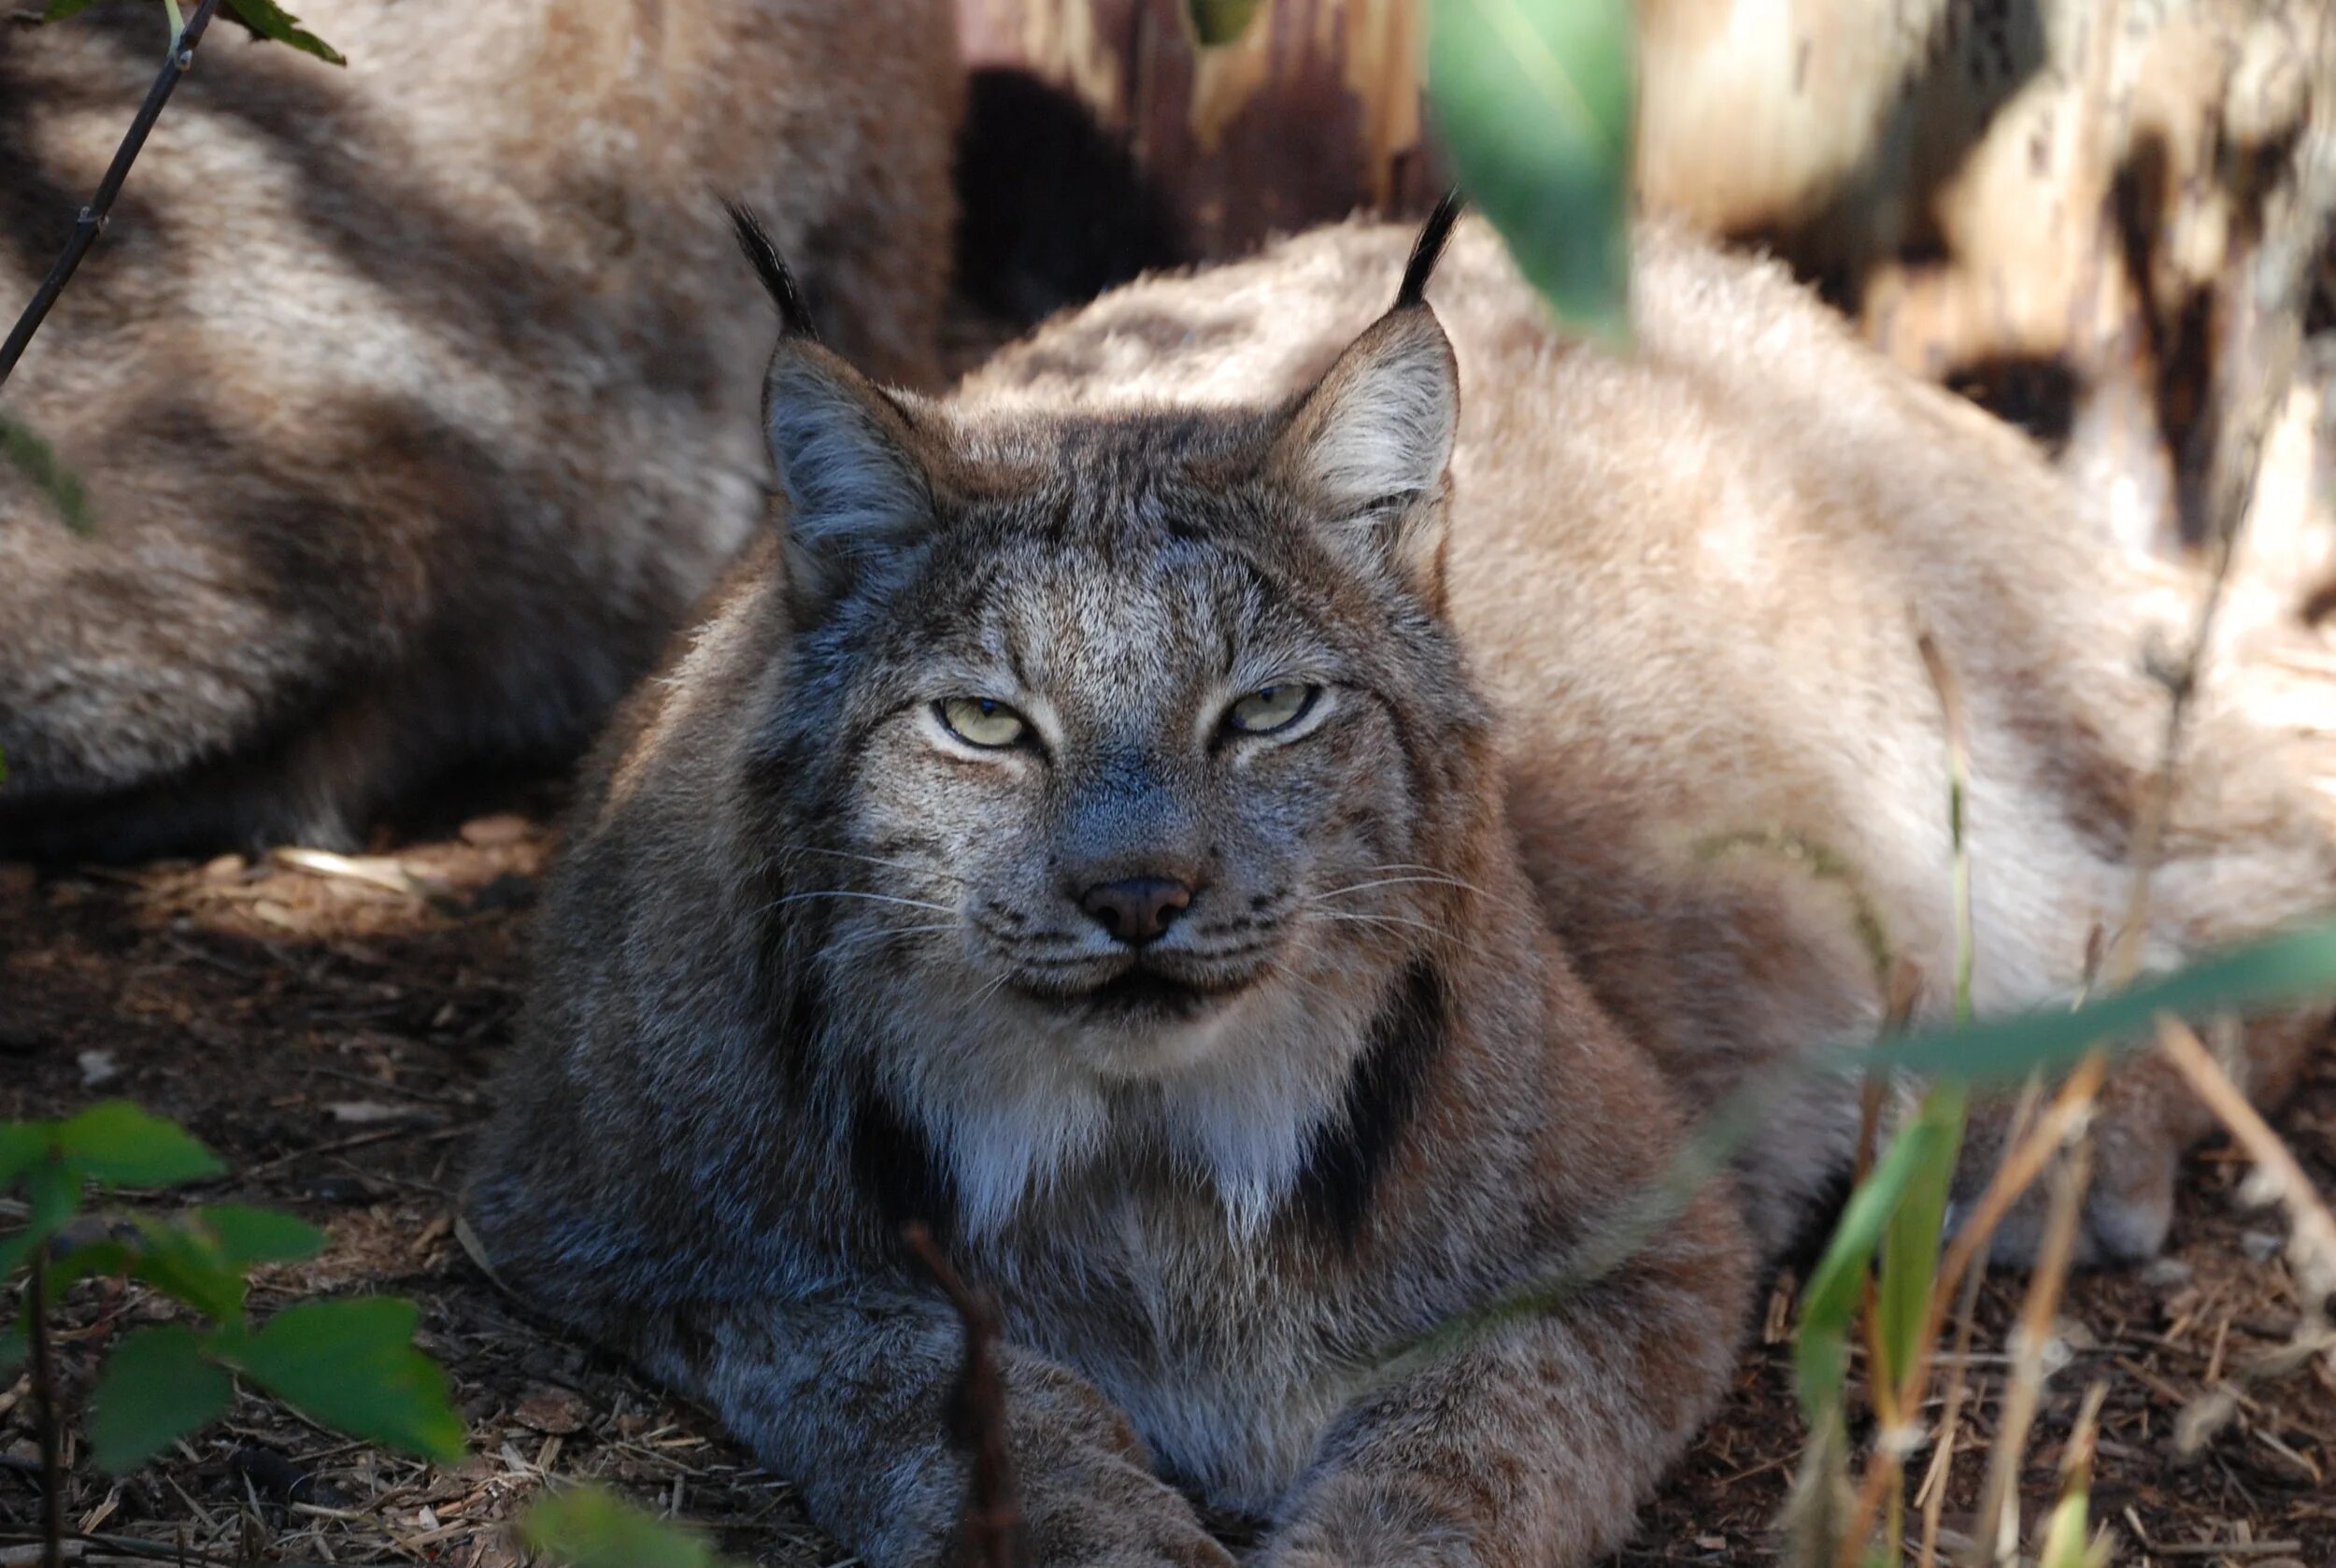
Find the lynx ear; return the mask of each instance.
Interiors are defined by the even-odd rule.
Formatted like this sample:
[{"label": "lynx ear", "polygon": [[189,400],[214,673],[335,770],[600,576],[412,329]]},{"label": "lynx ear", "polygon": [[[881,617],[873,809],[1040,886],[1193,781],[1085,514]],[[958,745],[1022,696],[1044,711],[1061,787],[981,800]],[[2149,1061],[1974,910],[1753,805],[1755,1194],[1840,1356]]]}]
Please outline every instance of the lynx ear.
[{"label": "lynx ear", "polygon": [[1441,604],[1444,483],[1460,417],[1456,356],[1424,294],[1454,231],[1462,205],[1457,188],[1442,197],[1416,237],[1392,308],[1350,345],[1321,380],[1302,399],[1276,448],[1276,465],[1321,512],[1325,542],[1351,561],[1393,571],[1433,603]]},{"label": "lynx ear", "polygon": [[1300,403],[1277,444],[1275,464],[1319,516],[1324,540],[1337,552],[1362,564],[1391,570],[1432,599],[1440,596],[1440,561],[1445,478],[1458,424],[1459,399],[1456,358],[1433,313],[1423,304],[1402,304],[1364,332]]},{"label": "lynx ear", "polygon": [[906,401],[887,392],[820,344],[794,278],[752,212],[734,205],[729,208],[737,239],[779,311],[783,332],[763,383],[763,421],[780,489],[788,504],[785,521],[790,587],[799,607],[816,612],[863,573],[922,537],[934,514],[928,469],[918,454],[919,439]]},{"label": "lynx ear", "polygon": [[863,573],[924,538],[935,512],[928,471],[917,453],[919,440],[906,406],[818,344],[783,341],[772,362],[764,390],[764,424],[780,489],[786,499],[789,571],[798,598],[831,599]]}]

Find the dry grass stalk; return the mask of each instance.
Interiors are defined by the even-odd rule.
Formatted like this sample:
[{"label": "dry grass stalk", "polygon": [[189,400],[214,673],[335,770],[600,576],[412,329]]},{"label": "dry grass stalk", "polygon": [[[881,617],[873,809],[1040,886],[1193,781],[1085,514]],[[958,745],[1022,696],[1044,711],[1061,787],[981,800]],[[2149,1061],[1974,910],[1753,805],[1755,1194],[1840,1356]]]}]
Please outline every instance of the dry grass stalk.
[{"label": "dry grass stalk", "polygon": [[[1955,1319],[1956,1327],[1945,1403],[1934,1442],[1933,1457],[1916,1499],[1922,1524],[1918,1559],[1919,1568],[1935,1568],[1944,1501],[1959,1433],[1959,1423],[1967,1393],[1967,1377],[1979,1290],[1986,1271],[1964,1268]],[[2032,1076],[2023,1087],[2013,1119],[2009,1143],[2016,1154],[2027,1147],[2032,1136],[2042,1082]],[[1982,1214],[1983,1224],[1965,1226],[1962,1233],[1984,1240],[1991,1236],[2008,1205],[1999,1205],[1991,1215]],[[1948,1279],[1933,1294],[1940,1301],[1955,1287]],[[2000,1165],[1996,1179],[2001,1179],[2006,1165]],[[1935,1342],[1935,1329],[1927,1337]]]},{"label": "dry grass stalk", "polygon": [[[2288,1147],[2263,1119],[2193,1030],[2178,1019],[2161,1016],[2158,1026],[2158,1048],[2198,1097],[2213,1112],[2255,1163],[2242,1195],[2258,1205],[2278,1205],[2287,1214],[2290,1229],[2286,1255],[2292,1268],[2300,1312],[2299,1324],[2287,1346],[2260,1358],[2235,1376],[2234,1383],[2288,1375],[2336,1347],[2336,1329],[2328,1318],[2330,1299],[2336,1296],[2336,1219]],[[2236,1414],[2240,1400],[2236,1388],[2226,1384],[2214,1388],[2184,1410],[2177,1422],[2177,1446],[2186,1453],[2201,1447]]]},{"label": "dry grass stalk", "polygon": [[2045,1376],[2044,1361],[2068,1272],[2086,1189],[2089,1185],[2091,1152],[2089,1142],[2080,1136],[2068,1158],[2054,1173],[2052,1204],[2044,1239],[2011,1346],[2016,1364],[2003,1404],[1980,1511],[1973,1561],[1991,1566],[2015,1558],[2019,1541],[2017,1478]]}]

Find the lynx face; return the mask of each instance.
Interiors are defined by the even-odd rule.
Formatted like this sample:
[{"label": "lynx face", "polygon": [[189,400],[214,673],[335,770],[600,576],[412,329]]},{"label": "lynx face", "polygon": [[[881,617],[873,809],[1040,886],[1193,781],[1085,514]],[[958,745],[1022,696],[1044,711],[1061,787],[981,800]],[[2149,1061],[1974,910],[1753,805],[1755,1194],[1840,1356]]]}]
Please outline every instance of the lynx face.
[{"label": "lynx face", "polygon": [[1405,736],[1433,747],[1439,728],[1428,692],[1451,687],[1457,662],[1448,637],[1402,583],[1364,578],[1314,545],[1306,501],[1261,479],[1231,489],[1206,472],[1135,488],[1113,481],[1133,455],[1194,433],[1141,427],[1072,431],[1024,470],[1048,476],[1021,492],[933,521],[904,570],[841,611],[842,628],[806,637],[803,661],[857,672],[832,700],[855,736],[831,820],[843,830],[817,858],[838,894],[832,930],[850,962],[913,967],[933,994],[981,1005],[1104,1078],[1143,1077],[1236,1046],[1235,1023],[1264,990],[1301,988],[1370,962],[1420,918],[1417,792]]},{"label": "lynx face", "polygon": [[838,967],[915,972],[921,989],[952,1008],[972,1007],[1104,1080],[1155,1076],[1238,1046],[1245,1012],[1387,960],[1432,907],[1419,838],[1422,775],[1453,720],[1473,723],[1452,640],[1408,579],[1324,548],[1321,503],[1271,470],[1271,431],[1142,421],[1063,429],[1003,451],[959,432],[952,476],[978,499],[935,502],[914,539],[871,568],[800,638],[794,702],[773,737],[780,753],[813,762],[822,734],[850,737],[810,821],[831,823],[833,834],[804,848],[805,898],[826,902]]},{"label": "lynx face", "polygon": [[1436,605],[1444,474],[1458,413],[1452,354],[1432,313],[1411,306],[1367,332],[1310,393],[1278,413],[989,420],[876,389],[811,340],[782,341],[765,395],[786,516],[790,648],[757,741],[753,777],[773,793],[774,943],[816,976],[821,1034],[946,1149],[972,1217],[1003,1215],[1027,1188],[1127,1133],[1210,1173],[1236,1211],[1261,1215],[1294,1176],[1310,1136],[1334,1110],[1372,1015],[1385,1005],[1453,884],[1436,824],[1456,822],[1485,720]]}]

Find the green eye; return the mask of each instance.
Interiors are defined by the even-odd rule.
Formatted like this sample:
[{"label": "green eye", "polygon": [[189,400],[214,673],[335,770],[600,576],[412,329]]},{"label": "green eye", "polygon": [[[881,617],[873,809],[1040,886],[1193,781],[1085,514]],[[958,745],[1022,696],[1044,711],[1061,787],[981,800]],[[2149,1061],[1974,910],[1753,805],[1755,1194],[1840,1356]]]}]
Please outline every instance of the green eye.
[{"label": "green eye", "polygon": [[1320,690],[1317,686],[1290,683],[1267,687],[1250,692],[1236,700],[1227,711],[1226,723],[1234,732],[1252,734],[1263,734],[1280,731],[1294,723],[1311,708]]},{"label": "green eye", "polygon": [[958,738],[979,748],[1001,748],[1013,746],[1024,736],[1029,727],[1021,716],[1006,706],[990,699],[954,696],[935,703],[935,712],[945,726]]}]

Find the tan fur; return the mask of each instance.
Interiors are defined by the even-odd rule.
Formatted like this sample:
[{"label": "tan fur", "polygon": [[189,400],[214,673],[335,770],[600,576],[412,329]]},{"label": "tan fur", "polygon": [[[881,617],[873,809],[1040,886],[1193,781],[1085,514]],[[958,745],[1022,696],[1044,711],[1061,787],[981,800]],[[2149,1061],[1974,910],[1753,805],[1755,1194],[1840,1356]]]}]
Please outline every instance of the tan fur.
[{"label": "tan fur", "polygon": [[[1449,549],[1452,615],[1505,718],[1513,820],[1547,918],[1603,1003],[1698,1106],[1805,1043],[1867,1034],[1879,1019],[1880,991],[1845,895],[1763,848],[1712,849],[1743,835],[1818,847],[1845,862],[1941,1011],[1952,972],[1944,735],[1916,637],[1935,636],[1971,705],[1976,1003],[1993,1012],[2074,991],[2090,929],[2122,917],[2133,814],[2159,752],[2166,696],[2143,667],[2145,649],[2186,632],[2189,605],[2147,566],[2092,541],[2060,480],[2016,434],[1887,365],[1773,266],[1728,257],[1667,228],[1642,235],[1635,278],[1638,349],[1629,360],[1563,344],[1482,227],[1465,226],[1432,295],[1453,333],[1465,390]],[[1402,252],[1403,233],[1351,226],[1298,238],[1261,261],[1123,290],[993,361],[959,395],[1092,407],[1134,401],[1240,401],[1303,381],[1369,314],[1368,284]],[[2228,667],[2213,672],[2189,747],[2144,952],[2158,964],[2336,903],[2336,853],[2281,735],[2243,721]],[[2155,1252],[2170,1214],[2173,1155],[2206,1126],[2194,1102],[2144,1072],[2119,1087],[2085,1251],[2094,1258]],[[1781,1239],[1845,1156],[1855,1107],[1838,1093],[1788,1113],[1746,1164],[1760,1230]],[[2256,1031],[2251,1072],[2267,1089],[2285,1079],[2313,1030],[2286,1024]]]},{"label": "tan fur", "polygon": [[[965,1495],[942,1415],[960,1353],[957,1322],[899,1246],[897,1225],[921,1219],[1004,1304],[1010,1427],[1038,1562],[1227,1564],[1176,1486],[1263,1520],[1275,1568],[1431,1563],[1563,1568],[1607,1549],[1722,1391],[1745,1311],[1750,1253],[1717,1186],[1683,1198],[1647,1232],[1639,1206],[1682,1139],[1682,1119],[1651,1064],[1604,1015],[1537,917],[1507,828],[1498,745],[1439,612],[1456,364],[1432,313],[1414,304],[1358,334],[1302,400],[1265,409],[1059,418],[879,394],[819,349],[790,339],[771,370],[774,446],[791,514],[601,748],[543,917],[541,972],[472,1181],[471,1216],[501,1276],[707,1401],[858,1554],[887,1568],[942,1561]],[[1096,933],[1083,888],[1173,877],[1189,900],[1165,935],[1141,948]],[[990,697],[1024,716],[1026,739],[984,750],[944,721],[950,697]],[[1249,736],[1227,727],[1241,700],[1288,682],[1314,692],[1286,728]],[[1538,1305],[1399,1362],[1425,1335],[1531,1286]],[[1402,270],[1394,250],[1356,285],[1364,321]]]},{"label": "tan fur", "polygon": [[[314,0],[303,20],[349,56],[347,71],[216,29],[136,165],[110,226],[8,384],[9,411],[48,436],[91,485],[97,532],[76,538],[12,470],[0,470],[0,839],[38,849],[123,854],[224,840],[347,841],[385,804],[436,772],[577,744],[753,527],[764,481],[750,413],[771,315],[725,234],[718,195],[756,201],[807,274],[833,340],[891,379],[931,376],[952,215],[947,172],[960,83],[945,0],[683,0],[670,4]],[[0,299],[25,299],[103,169],[159,61],[161,22],[146,10],[102,8],[61,25],[0,30]]]},{"label": "tan fur", "polygon": [[[543,916],[542,968],[472,1182],[472,1218],[503,1276],[708,1402],[855,1551],[880,1568],[941,1561],[963,1500],[964,1466],[944,1434],[959,1330],[896,1238],[906,1219],[941,1227],[961,1268],[1004,1298],[1009,1422],[1039,1562],[1225,1564],[1177,1487],[1264,1521],[1264,1564],[1576,1565],[1609,1547],[1723,1387],[1754,1247],[1787,1237],[1847,1158],[1856,1099],[1836,1083],[1787,1105],[1742,1161],[1748,1229],[1712,1188],[1646,1235],[1628,1226],[1700,1112],[1787,1053],[1873,1028],[1877,988],[1842,893],[1730,835],[1821,847],[1853,866],[1896,951],[1947,975],[1946,748],[1916,636],[1935,637],[1969,697],[1980,1005],[1997,1010],[2070,990],[2091,926],[2123,896],[2125,842],[2161,709],[2133,654],[2154,581],[2078,537],[2058,481],[2017,438],[1878,359],[1776,272],[1659,231],[1641,241],[1637,357],[1563,343],[1486,230],[1464,228],[1431,301],[1380,311],[1409,235],[1353,225],[1199,277],[1145,280],[1053,325],[941,402],[882,393],[800,336],[783,342],[767,380],[787,518],[602,748]],[[2336,862],[2267,735],[2202,713],[2146,947],[2162,961],[2326,901]],[[2106,1129],[2091,1255],[2145,1252],[2163,1234],[2162,1170],[2196,1121],[2172,1095],[2130,1076]],[[1165,882],[1188,901],[1148,946],[1094,932],[1092,892]],[[1557,1286],[1538,1307],[1389,1363],[1421,1336],[1534,1280]],[[1241,737],[1231,715],[1289,681],[1315,692],[1286,730]],[[1001,705],[1020,727],[976,746],[947,719],[952,698]]]}]

